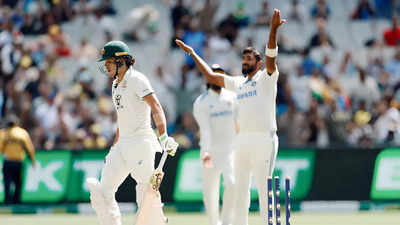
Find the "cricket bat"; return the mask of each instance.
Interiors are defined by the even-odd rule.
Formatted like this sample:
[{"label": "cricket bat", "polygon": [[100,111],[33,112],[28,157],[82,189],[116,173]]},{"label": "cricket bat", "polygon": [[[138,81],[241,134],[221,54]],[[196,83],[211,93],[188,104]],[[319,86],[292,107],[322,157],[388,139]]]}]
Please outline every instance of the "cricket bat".
[{"label": "cricket bat", "polygon": [[159,192],[159,188],[161,184],[164,175],[163,171],[163,167],[168,155],[168,151],[164,151],[161,158],[160,162],[157,168],[152,176],[150,184],[145,193],[141,205],[137,214],[135,225],[163,225],[167,224],[167,219],[163,212],[163,204],[161,201],[161,196]]}]

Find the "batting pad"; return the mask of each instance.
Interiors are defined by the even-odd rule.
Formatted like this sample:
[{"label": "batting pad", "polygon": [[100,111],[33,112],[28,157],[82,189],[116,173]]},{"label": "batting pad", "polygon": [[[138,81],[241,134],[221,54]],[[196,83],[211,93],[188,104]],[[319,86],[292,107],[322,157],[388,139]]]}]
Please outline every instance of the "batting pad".
[{"label": "batting pad", "polygon": [[121,215],[117,204],[114,200],[110,202],[106,200],[103,193],[101,189],[101,186],[98,180],[94,178],[89,178],[85,179],[90,191],[90,198],[92,207],[95,211],[98,217],[98,219],[101,225],[121,225]]},{"label": "batting pad", "polygon": [[166,225],[167,223],[167,219],[164,214],[163,211],[163,204],[161,201],[161,197],[159,192],[154,190],[151,186],[151,184],[149,184],[147,188],[142,202],[141,203],[137,216],[136,220],[135,225]]}]

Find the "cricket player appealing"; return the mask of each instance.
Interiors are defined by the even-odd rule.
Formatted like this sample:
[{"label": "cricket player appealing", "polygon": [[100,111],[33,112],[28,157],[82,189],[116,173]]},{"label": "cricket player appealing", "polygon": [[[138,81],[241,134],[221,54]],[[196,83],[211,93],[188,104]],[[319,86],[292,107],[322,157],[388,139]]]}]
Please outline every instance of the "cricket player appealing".
[{"label": "cricket player appealing", "polygon": [[[235,196],[234,191],[234,156],[233,141],[236,134],[236,128],[235,124],[237,112],[236,96],[233,92],[223,89],[217,85],[208,83],[206,92],[199,96],[194,103],[193,114],[200,128],[200,140],[203,180],[203,199],[210,225],[219,225],[219,192],[221,172],[223,175],[223,184],[224,188],[222,214],[222,225],[230,225],[233,221],[234,200]],[[213,72],[225,74],[224,70],[219,65],[215,64],[212,67]]]},{"label": "cricket player appealing", "polygon": [[266,60],[266,69],[262,69],[263,63],[260,53],[252,47],[244,48],[242,58],[242,72],[247,77],[232,77],[213,72],[211,68],[197,55],[191,47],[179,40],[176,41],[180,48],[190,55],[194,60],[200,72],[204,75],[208,82],[230,90],[237,94],[238,108],[238,117],[239,131],[235,143],[236,152],[235,157],[235,173],[236,199],[233,225],[248,225],[248,211],[250,203],[250,179],[252,174],[254,175],[259,195],[260,212],[266,225],[267,223],[267,178],[272,175],[273,170],[278,148],[278,139],[276,133],[277,128],[275,111],[276,107],[277,83],[279,74],[276,64],[277,49],[276,36],[279,26],[286,22],[280,18],[280,11],[275,9],[270,22],[270,27],[269,40],[265,50]]},{"label": "cricket player appealing", "polygon": [[[114,79],[112,86],[112,99],[117,112],[118,122],[118,127],[113,144],[106,158],[100,181],[94,178],[87,178],[87,185],[89,186],[91,203],[102,225],[121,225],[121,217],[119,208],[115,198],[115,194],[119,186],[129,174],[137,181],[136,192],[136,197],[138,205],[140,206],[145,191],[149,184],[154,171],[155,152],[163,149],[173,156],[178,146],[174,139],[168,136],[166,130],[166,119],[162,108],[147,78],[141,73],[133,68],[134,60],[127,45],[120,41],[112,41],[107,43],[101,51],[102,57],[99,61],[105,61],[104,65],[108,75]],[[160,135],[158,139],[152,129],[150,115],[151,113]]]}]

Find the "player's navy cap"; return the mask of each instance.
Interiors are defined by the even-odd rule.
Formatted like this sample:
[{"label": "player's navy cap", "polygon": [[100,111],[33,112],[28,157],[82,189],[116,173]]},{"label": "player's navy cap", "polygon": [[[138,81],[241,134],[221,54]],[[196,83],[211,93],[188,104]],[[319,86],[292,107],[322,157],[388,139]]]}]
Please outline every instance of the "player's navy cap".
[{"label": "player's navy cap", "polygon": [[225,74],[225,70],[218,64],[213,64],[212,63],[211,68],[213,71],[213,72],[217,72]]},{"label": "player's navy cap", "polygon": [[115,57],[127,55],[132,56],[129,48],[124,42],[120,41],[111,41],[107,43],[106,43],[101,51],[101,58],[97,61],[103,61],[110,58]]}]

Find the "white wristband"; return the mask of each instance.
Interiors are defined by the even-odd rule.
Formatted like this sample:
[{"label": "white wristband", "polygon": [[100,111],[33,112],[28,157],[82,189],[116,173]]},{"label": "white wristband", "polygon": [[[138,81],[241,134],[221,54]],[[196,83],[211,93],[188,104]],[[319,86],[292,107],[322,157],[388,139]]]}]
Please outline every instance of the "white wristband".
[{"label": "white wristband", "polygon": [[277,45],[275,49],[269,49],[268,46],[266,46],[265,51],[265,55],[272,58],[276,57],[278,54],[278,47]]}]

